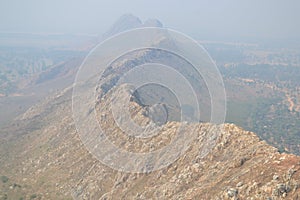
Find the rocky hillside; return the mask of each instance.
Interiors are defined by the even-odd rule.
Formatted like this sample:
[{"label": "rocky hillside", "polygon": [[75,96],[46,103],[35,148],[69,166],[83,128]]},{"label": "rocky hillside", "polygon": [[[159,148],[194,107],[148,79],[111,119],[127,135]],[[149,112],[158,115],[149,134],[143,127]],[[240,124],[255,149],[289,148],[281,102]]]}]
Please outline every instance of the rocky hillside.
[{"label": "rocky hillside", "polygon": [[[183,67],[189,65],[183,61],[179,61],[177,57],[162,51],[154,51],[146,49],[139,52],[131,52],[112,63],[103,74],[96,89],[95,105],[86,115],[94,114],[105,133],[106,138],[117,148],[128,152],[141,153],[153,152],[168,146],[170,151],[183,147],[177,157],[163,168],[155,168],[166,160],[162,159],[164,154],[151,158],[150,163],[134,163],[138,166],[144,166],[143,170],[134,170],[126,172],[108,167],[88,150],[104,148],[96,143],[97,133],[92,131],[88,134],[90,144],[96,144],[89,149],[83,143],[83,139],[77,130],[74,122],[72,110],[72,87],[66,88],[61,92],[32,107],[14,121],[13,125],[0,130],[0,199],[164,199],[236,199],[265,199],[272,200],[300,198],[300,157],[291,154],[279,153],[277,149],[260,140],[254,133],[246,131],[232,124],[216,124],[206,123],[204,118],[199,122],[192,119],[181,122],[178,117],[178,105],[171,94],[164,93],[162,88],[146,88],[134,91],[131,85],[124,83],[116,87],[116,83],[122,75],[136,66],[162,59],[166,65],[172,66],[176,69],[195,85],[197,95],[201,96],[203,101],[199,103],[205,107],[207,102],[207,89],[203,87],[201,78],[194,76],[193,70]],[[120,128],[120,122],[127,122],[121,116],[123,110],[114,110],[116,96],[119,103],[129,98],[128,109],[131,119],[137,124],[145,127],[144,137],[135,137],[128,135],[126,130]],[[124,169],[129,169],[126,157],[118,159],[119,164],[123,165]],[[105,161],[110,160],[116,152],[107,151],[104,156]],[[150,20],[149,24],[160,25],[156,20]],[[139,25],[139,20],[131,18]],[[182,114],[191,116],[191,112]],[[161,94],[166,95],[161,98]]]},{"label": "rocky hillside", "polygon": [[[300,158],[294,155],[281,154],[274,148],[262,141],[253,133],[245,131],[232,124],[215,125],[206,123],[184,123],[184,129],[192,133],[194,137],[187,151],[173,163],[167,167],[157,171],[145,173],[125,173],[114,170],[104,165],[89,153],[83,145],[76,131],[72,117],[71,104],[71,87],[60,94],[28,110],[16,123],[14,128],[1,131],[7,133],[6,139],[1,139],[0,173],[2,177],[0,194],[2,199],[93,199],[275,199],[300,199]],[[107,92],[96,108],[98,113],[106,116],[105,120],[99,120],[105,130],[110,130],[107,135],[116,145],[129,151],[144,152],[166,145],[174,135],[181,122],[169,121],[162,125],[155,125],[161,127],[159,135],[148,139],[127,138],[118,128],[112,118],[110,107],[110,96],[113,91],[131,94],[126,85]],[[133,119],[140,124],[151,124],[151,119],[145,112],[146,108],[141,106],[132,98],[130,106]]]}]

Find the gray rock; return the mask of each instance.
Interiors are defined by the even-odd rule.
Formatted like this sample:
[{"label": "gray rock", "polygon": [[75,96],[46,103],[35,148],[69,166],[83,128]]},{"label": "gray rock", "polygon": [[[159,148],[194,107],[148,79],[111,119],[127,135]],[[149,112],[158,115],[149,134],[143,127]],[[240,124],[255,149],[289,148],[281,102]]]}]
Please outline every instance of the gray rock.
[{"label": "gray rock", "polygon": [[227,190],[227,193],[228,197],[232,198],[230,197],[236,197],[238,194],[238,190],[234,188],[231,188]]},{"label": "gray rock", "polygon": [[273,180],[278,180],[279,178],[279,176],[275,174],[273,177]]},{"label": "gray rock", "polygon": [[238,187],[242,187],[244,185],[243,182],[239,182],[239,184],[238,182],[236,186]]},{"label": "gray rock", "polygon": [[149,106],[147,110],[148,112],[149,117],[153,120],[154,123],[160,126],[166,123],[168,119],[168,112],[166,106],[163,104],[154,104],[156,105]]},{"label": "gray rock", "polygon": [[287,195],[284,193],[286,193],[290,192],[291,189],[289,185],[283,184],[278,184],[276,190],[277,190],[277,194],[281,195],[285,195],[283,194]]}]

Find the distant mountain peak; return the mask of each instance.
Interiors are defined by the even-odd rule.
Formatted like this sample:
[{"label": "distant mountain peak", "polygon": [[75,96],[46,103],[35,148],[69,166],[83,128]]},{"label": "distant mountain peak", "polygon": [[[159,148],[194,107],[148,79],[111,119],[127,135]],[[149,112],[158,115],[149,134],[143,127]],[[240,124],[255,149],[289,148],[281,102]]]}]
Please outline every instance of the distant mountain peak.
[{"label": "distant mountain peak", "polygon": [[143,26],[146,27],[163,27],[163,24],[157,19],[148,19],[144,22]]},{"label": "distant mountain peak", "polygon": [[118,33],[131,29],[140,27],[142,24],[141,20],[137,17],[131,14],[125,14],[121,16],[113,25],[103,36],[105,38],[109,37]]},{"label": "distant mountain peak", "polygon": [[147,27],[163,27],[163,24],[157,19],[148,19],[143,23],[140,18],[137,17],[131,14],[124,14],[119,18],[107,32],[103,34],[103,37],[104,39],[114,35],[122,32],[128,30],[136,28]]}]

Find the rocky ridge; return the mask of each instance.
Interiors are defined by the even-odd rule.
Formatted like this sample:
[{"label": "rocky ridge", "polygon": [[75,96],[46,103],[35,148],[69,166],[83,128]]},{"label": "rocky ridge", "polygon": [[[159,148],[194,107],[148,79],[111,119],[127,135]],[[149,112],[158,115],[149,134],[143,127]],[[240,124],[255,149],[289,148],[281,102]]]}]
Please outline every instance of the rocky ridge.
[{"label": "rocky ridge", "polygon": [[[132,55],[134,59],[130,58],[122,62],[116,62],[107,70],[96,91],[98,96],[95,109],[99,123],[105,131],[107,137],[116,147],[132,152],[151,152],[171,144],[178,133],[177,131],[181,126],[184,134],[189,133],[192,137],[187,149],[174,162],[162,169],[151,172],[152,166],[146,166],[145,173],[127,173],[115,170],[105,165],[86,149],[79,136],[72,115],[72,87],[67,88],[58,94],[31,108],[14,122],[14,126],[1,130],[0,149],[0,172],[1,178],[0,199],[170,199],[265,199],[272,200],[300,198],[300,158],[291,154],[279,153],[277,149],[260,140],[254,133],[245,130],[232,124],[220,124],[200,123],[192,120],[188,122],[180,122],[176,117],[166,120],[157,120],[157,113],[164,109],[169,110],[177,106],[169,106],[173,101],[157,102],[152,105],[147,105],[141,101],[141,96],[133,92],[129,85],[124,84],[116,88],[115,83],[123,73],[138,64],[149,62],[162,57],[163,53],[146,50]],[[128,105],[131,117],[137,124],[149,127],[149,131],[158,131],[156,136],[141,139],[129,136],[118,126],[112,114],[111,99],[116,92],[122,98],[128,95],[132,97]],[[180,67],[184,64],[169,56],[165,63],[171,65],[178,62]],[[140,20],[130,16],[133,26],[141,26]],[[111,35],[128,28],[125,24],[121,29],[113,30]],[[185,71],[183,67],[181,73],[193,75],[193,71]],[[160,25],[152,20],[151,24]]]},{"label": "rocky ridge", "polygon": [[[2,184],[8,186],[8,191],[1,189],[1,195],[10,197],[17,194],[28,199],[33,194],[42,199],[185,199],[299,199],[300,158],[292,154],[279,153],[277,149],[268,145],[253,133],[244,130],[232,124],[215,125],[207,123],[189,123],[185,125],[187,131],[192,131],[194,138],[186,152],[173,163],[161,170],[145,173],[129,173],[119,172],[104,165],[86,150],[79,138],[72,118],[71,103],[71,89],[67,89],[46,103],[34,107],[20,119],[19,128],[25,130],[31,124],[26,122],[36,120],[44,123],[39,128],[14,138],[1,141],[1,149],[6,148],[8,154],[1,155],[1,173],[8,177],[9,181]],[[109,111],[110,97],[112,90],[118,90],[123,91],[126,86],[113,89],[105,95],[96,109],[106,116],[105,120],[100,121],[106,130],[110,129],[108,136],[116,145],[129,151],[136,151],[145,152],[166,145],[175,134],[180,122],[168,122],[161,126],[161,131],[159,135],[144,141],[133,138],[127,139],[115,124]],[[144,113],[145,109],[136,102],[131,100],[130,107],[134,120],[141,124],[149,124],[152,120]],[[214,144],[208,152],[203,151],[206,139],[212,132],[217,133]]]}]

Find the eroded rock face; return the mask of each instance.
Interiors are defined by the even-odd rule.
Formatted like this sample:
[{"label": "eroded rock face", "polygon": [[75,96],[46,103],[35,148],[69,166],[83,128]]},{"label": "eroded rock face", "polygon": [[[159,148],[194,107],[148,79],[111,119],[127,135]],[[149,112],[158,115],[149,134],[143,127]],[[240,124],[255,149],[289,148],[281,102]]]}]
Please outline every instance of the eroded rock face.
[{"label": "eroded rock face", "polygon": [[152,121],[158,125],[162,125],[166,123],[167,123],[168,119],[168,111],[165,104],[154,104],[154,105],[147,107],[146,117],[147,115]]},{"label": "eroded rock face", "polygon": [[[10,195],[19,193],[24,197],[29,197],[33,194],[45,199],[64,199],[68,198],[83,199],[284,199],[298,199],[300,192],[300,158],[294,155],[281,154],[274,148],[262,141],[253,133],[244,130],[232,124],[216,125],[205,123],[188,123],[184,125],[185,131],[190,131],[194,137],[187,151],[174,162],[165,168],[157,171],[145,173],[129,173],[119,172],[106,166],[89,153],[82,143],[77,133],[72,119],[71,106],[71,90],[67,90],[46,103],[32,108],[30,112],[35,114],[33,119],[31,115],[25,115],[20,122],[20,129],[27,130],[30,121],[35,120],[42,122],[41,127],[27,134],[16,139],[11,139],[5,143],[20,147],[10,149],[10,157],[1,157],[1,166],[0,173],[6,175],[13,182],[21,186],[9,189],[10,193],[1,189],[1,193]],[[154,123],[153,128],[160,127],[158,135],[154,137],[142,139],[132,137],[125,134],[117,127],[110,112],[110,92],[105,94],[96,108],[100,123],[107,132],[107,136],[115,145],[128,151],[137,152],[149,152],[163,147],[169,144],[174,137],[181,122],[168,122],[159,126]],[[148,110],[132,100],[130,104],[130,111],[135,122],[147,126],[154,122],[144,113]]]},{"label": "eroded rock face", "polygon": [[[145,96],[136,94],[133,88],[127,84],[115,85],[122,75],[136,65],[155,60],[162,56],[162,52],[145,51],[133,53],[134,58],[125,56],[125,60],[115,63],[105,72],[96,89],[97,98],[94,106],[86,115],[95,114],[99,124],[105,133],[105,137],[117,148],[128,152],[141,153],[154,152],[167,146],[172,150],[177,149],[182,150],[180,156],[161,169],[155,170],[156,165],[163,161],[161,155],[152,158],[152,162],[136,164],[144,164],[143,173],[118,171],[107,166],[93,154],[92,150],[83,145],[83,138],[78,133],[72,117],[72,88],[68,88],[59,94],[48,99],[42,103],[33,107],[16,121],[16,126],[4,131],[8,133],[19,133],[15,136],[0,140],[0,175],[4,175],[9,179],[0,188],[0,196],[12,199],[17,196],[29,199],[34,196],[41,199],[193,199],[299,199],[300,193],[300,158],[294,155],[286,154],[280,154],[277,149],[260,140],[254,133],[246,131],[232,124],[219,124],[201,123],[191,120],[183,121],[177,120],[177,105],[170,95],[163,97],[169,101],[157,101],[157,96],[147,94],[148,89],[144,91]],[[128,134],[130,121],[144,128],[144,137],[138,137]],[[193,72],[180,67],[183,63],[179,63],[177,68],[189,77]],[[110,160],[115,152],[107,151],[103,158]],[[92,149],[101,148],[96,141],[91,139]],[[87,137],[96,138],[97,132],[91,131]],[[144,96],[151,97],[152,101],[141,101]],[[118,162],[126,164],[126,158],[120,158]],[[185,105],[187,114],[193,109]],[[173,64],[178,60],[174,58],[168,60]],[[124,115],[124,111],[128,111],[128,115]],[[125,104],[127,109],[121,109]]]}]

